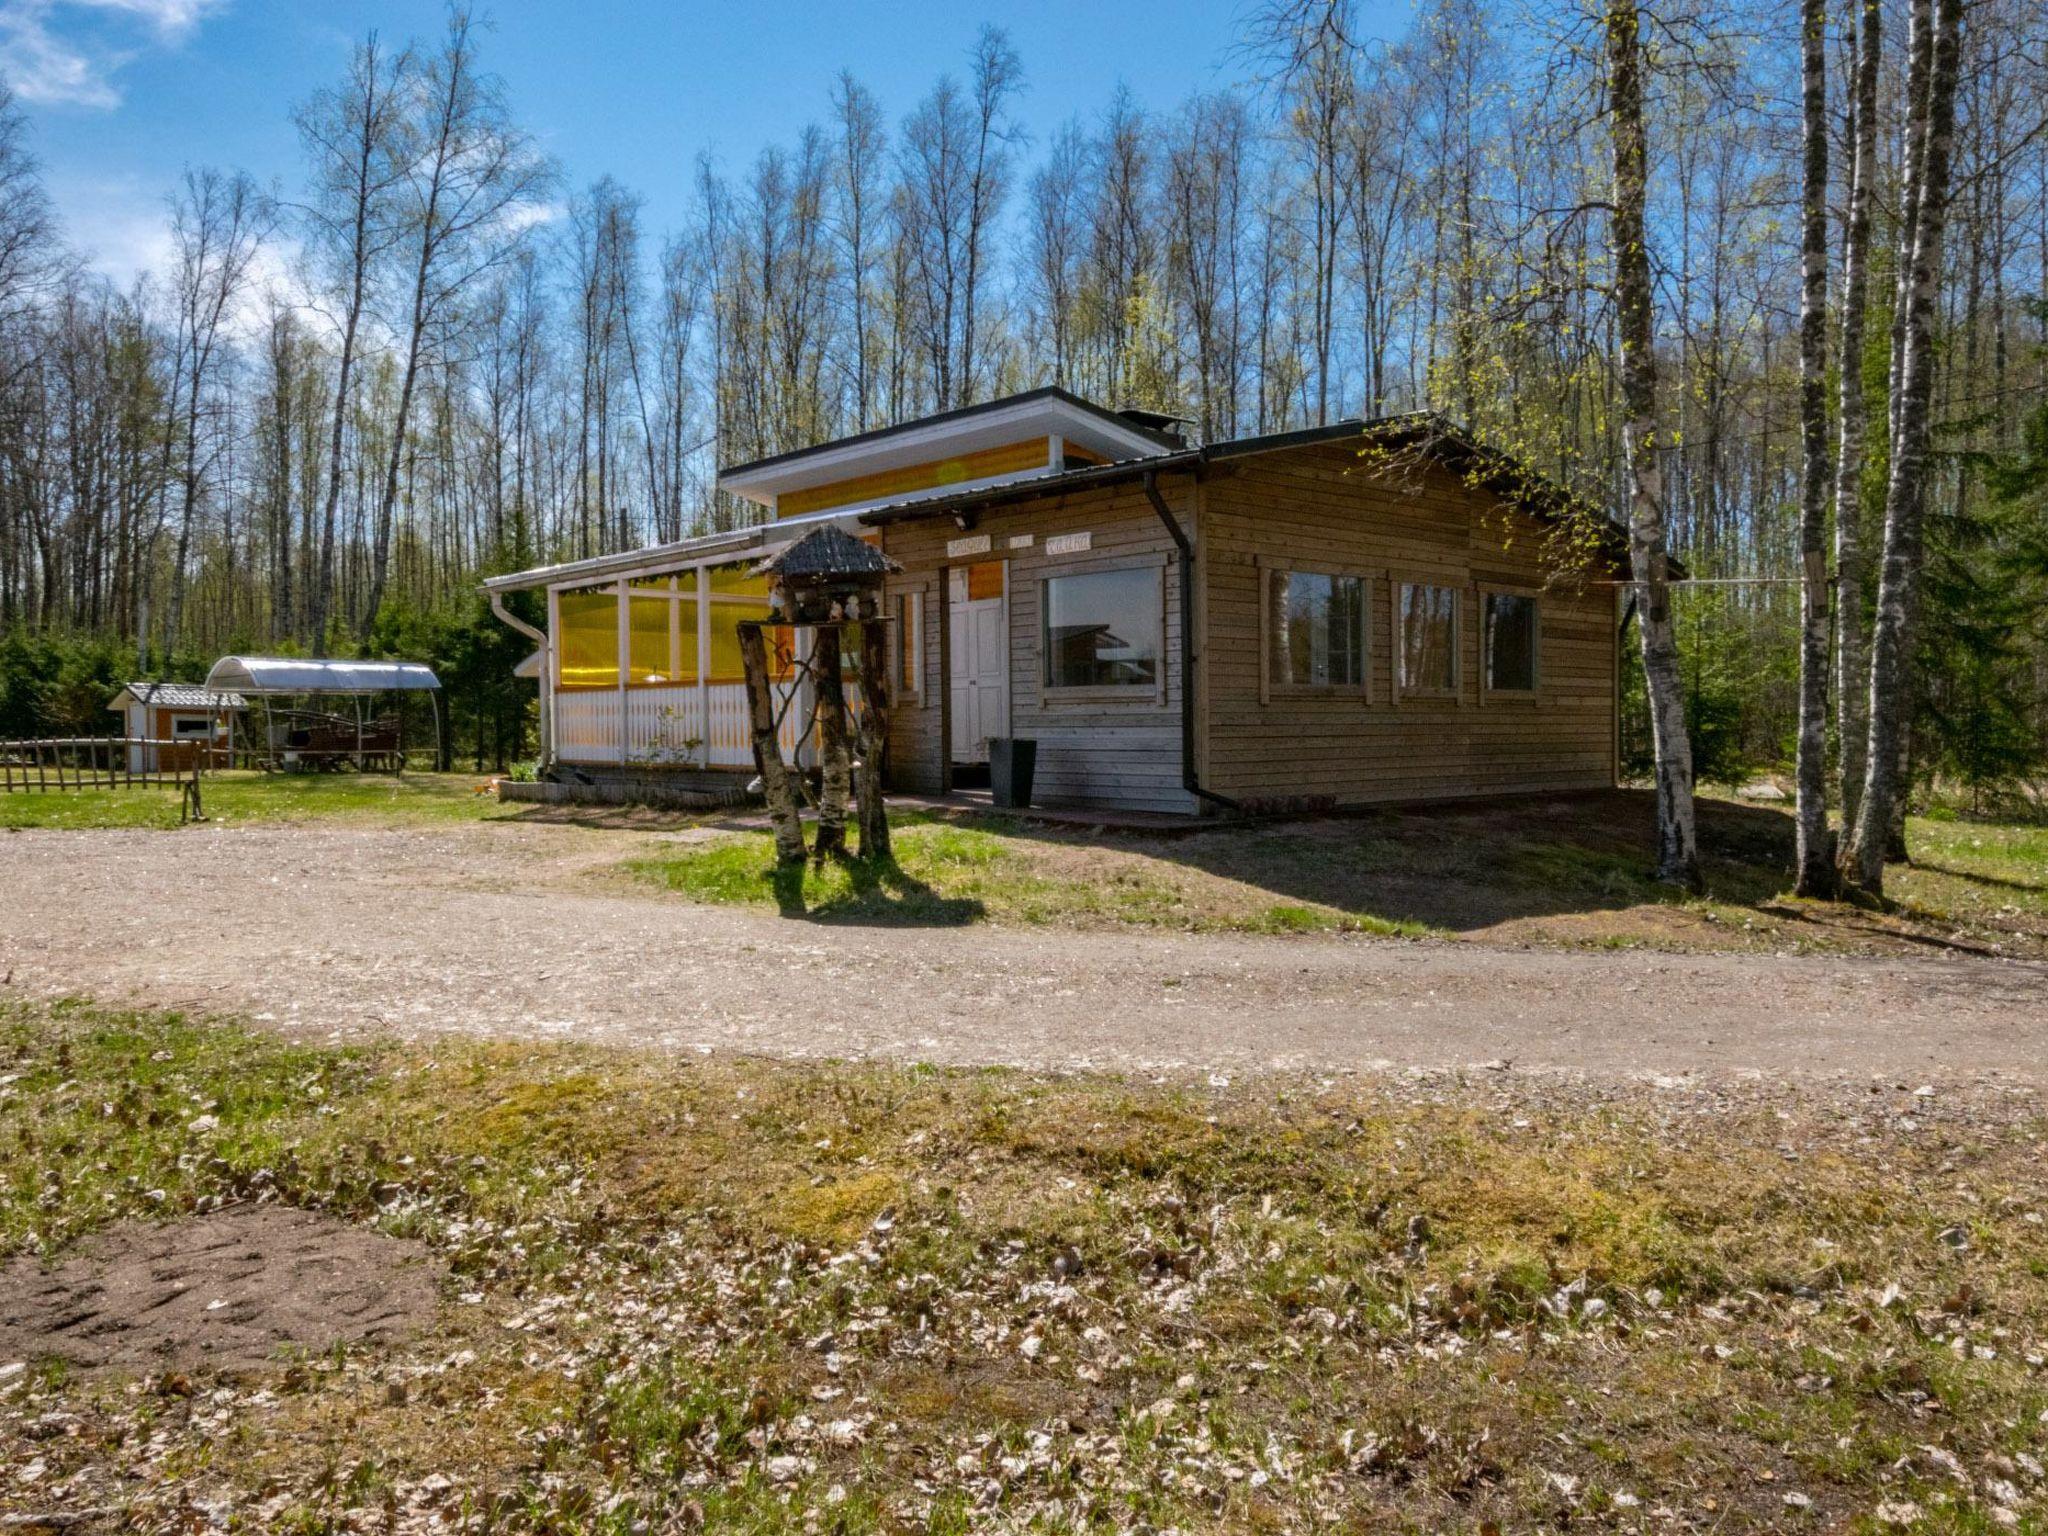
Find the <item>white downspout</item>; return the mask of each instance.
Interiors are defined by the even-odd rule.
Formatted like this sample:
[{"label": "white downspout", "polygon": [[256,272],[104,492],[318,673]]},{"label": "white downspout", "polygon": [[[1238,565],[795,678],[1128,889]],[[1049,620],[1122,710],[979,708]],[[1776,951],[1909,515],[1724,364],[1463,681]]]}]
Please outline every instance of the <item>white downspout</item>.
[{"label": "white downspout", "polygon": [[490,606],[495,617],[538,644],[542,659],[542,676],[538,679],[540,712],[539,731],[542,759],[551,764],[554,754],[552,723],[552,695],[555,674],[550,636],[517,616],[506,607],[500,594],[494,591],[488,594]]}]

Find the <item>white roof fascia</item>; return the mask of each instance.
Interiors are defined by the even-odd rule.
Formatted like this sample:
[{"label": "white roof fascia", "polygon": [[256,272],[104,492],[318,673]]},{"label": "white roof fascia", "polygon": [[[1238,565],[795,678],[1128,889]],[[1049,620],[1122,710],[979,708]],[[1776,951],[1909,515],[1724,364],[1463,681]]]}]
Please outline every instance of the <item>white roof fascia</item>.
[{"label": "white roof fascia", "polygon": [[720,475],[719,487],[765,505],[772,496],[829,484],[838,479],[920,463],[965,439],[991,439],[984,447],[1016,439],[1003,436],[1005,429],[1020,430],[1027,436],[1060,437],[1086,446],[1092,441],[1105,441],[1130,452],[1108,454],[1110,458],[1143,456],[1161,451],[1159,440],[1135,428],[1121,428],[1099,414],[1055,398],[1023,401],[965,419],[910,425],[880,438],[835,445],[828,443],[797,457],[754,469]]}]

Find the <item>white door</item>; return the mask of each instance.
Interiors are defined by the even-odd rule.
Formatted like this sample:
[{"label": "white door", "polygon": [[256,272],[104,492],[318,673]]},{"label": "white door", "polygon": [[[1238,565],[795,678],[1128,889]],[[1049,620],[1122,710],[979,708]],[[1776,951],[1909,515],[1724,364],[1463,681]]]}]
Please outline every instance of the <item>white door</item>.
[{"label": "white door", "polygon": [[968,569],[954,568],[949,575],[951,757],[955,763],[979,763],[988,761],[988,738],[1009,734],[1008,658],[1005,567],[998,561],[976,568],[971,589]]}]

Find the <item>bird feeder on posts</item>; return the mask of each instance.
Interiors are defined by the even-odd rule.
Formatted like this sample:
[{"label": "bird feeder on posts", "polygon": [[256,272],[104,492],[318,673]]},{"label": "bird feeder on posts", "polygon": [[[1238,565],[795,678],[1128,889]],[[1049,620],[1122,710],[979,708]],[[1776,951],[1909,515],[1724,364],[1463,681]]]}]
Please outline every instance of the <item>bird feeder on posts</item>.
[{"label": "bird feeder on posts", "polygon": [[[774,622],[813,630],[813,644],[800,666],[811,684],[820,766],[817,837],[812,852],[819,861],[846,853],[846,818],[850,793],[858,805],[861,857],[886,860],[890,847],[881,783],[889,701],[884,589],[886,577],[903,567],[876,547],[827,524],[755,565],[753,574],[769,576]],[[782,759],[775,697],[770,685],[761,621],[743,621],[738,628],[749,701],[753,751],[775,833],[778,863],[800,863],[806,853],[793,772]],[[853,650],[861,705],[857,724],[858,786],[848,720],[845,658]]]}]

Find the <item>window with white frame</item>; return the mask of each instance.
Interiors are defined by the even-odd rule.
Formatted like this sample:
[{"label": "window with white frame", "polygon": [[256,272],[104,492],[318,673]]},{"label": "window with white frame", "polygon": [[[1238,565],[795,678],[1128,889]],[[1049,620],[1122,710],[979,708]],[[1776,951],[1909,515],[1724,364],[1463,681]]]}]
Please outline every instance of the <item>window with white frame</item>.
[{"label": "window with white frame", "polygon": [[1268,677],[1272,686],[1310,688],[1362,688],[1366,681],[1367,596],[1365,580],[1359,576],[1277,569],[1268,571],[1269,637]]},{"label": "window with white frame", "polygon": [[1156,565],[1051,576],[1043,584],[1043,633],[1045,681],[1047,688],[1157,688],[1163,629],[1163,594],[1161,569]]},{"label": "window with white frame", "polygon": [[1484,650],[1483,671],[1488,691],[1500,693],[1533,692],[1537,686],[1539,625],[1537,600],[1533,595],[1507,592],[1486,592],[1484,599],[1483,632]]},{"label": "window with white frame", "polygon": [[1455,696],[1458,686],[1458,590],[1452,587],[1421,583],[1401,583],[1399,590],[1399,642],[1397,656],[1402,693],[1419,696]]},{"label": "window with white frame", "polygon": [[184,739],[193,738],[210,738],[214,733],[214,724],[211,716],[199,715],[180,715],[172,717],[172,733],[174,738]]}]

